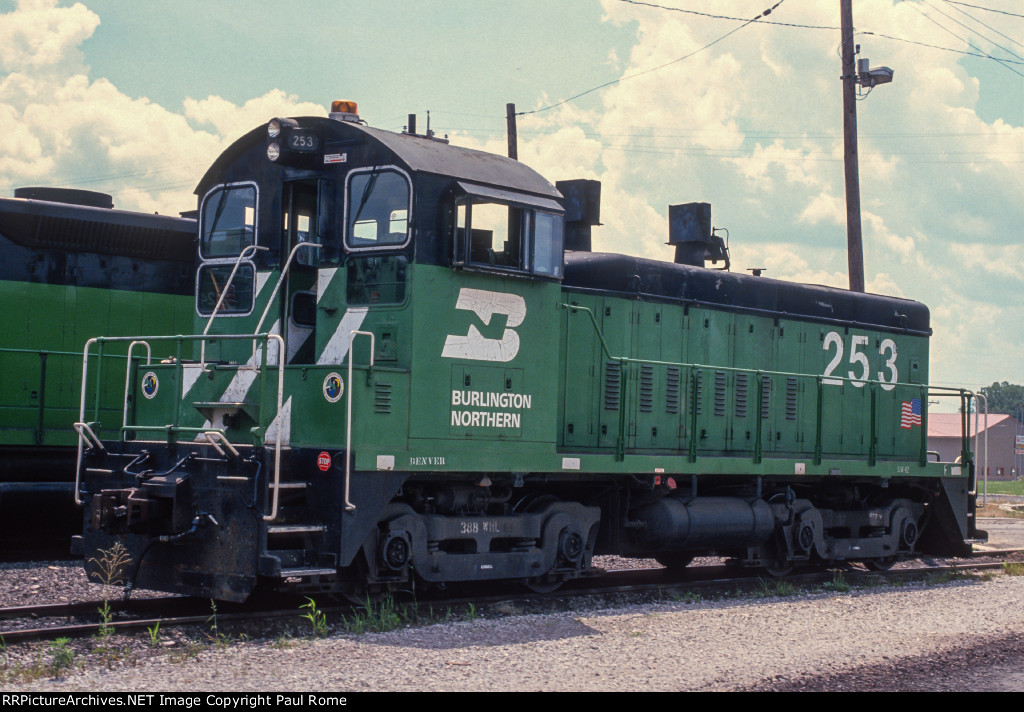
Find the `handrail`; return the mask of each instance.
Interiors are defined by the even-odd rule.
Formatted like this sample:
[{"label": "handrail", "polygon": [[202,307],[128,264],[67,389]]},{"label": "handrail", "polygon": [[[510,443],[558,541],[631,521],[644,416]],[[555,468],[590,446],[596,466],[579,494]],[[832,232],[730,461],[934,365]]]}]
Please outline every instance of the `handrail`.
[{"label": "handrail", "polygon": [[79,495],[81,464],[83,449],[83,440],[88,439],[93,443],[101,450],[105,449],[102,443],[92,430],[89,424],[80,421],[73,424],[74,429],[79,433],[79,440],[77,456],[74,498],[76,505],[82,505],[83,503]]},{"label": "handrail", "polygon": [[[263,521],[273,521],[277,516],[279,507],[281,446],[281,432],[283,428],[283,424],[279,422],[275,443],[273,485],[271,514],[262,516]],[[283,395],[285,366],[279,357],[277,366],[278,376],[278,383],[276,405],[276,416],[269,422],[272,423],[281,417],[283,406]],[[263,351],[261,362],[261,368],[265,370],[267,363],[267,355],[269,351],[269,339],[274,338],[278,343],[278,351],[279,355],[284,353],[284,338],[277,334],[267,334],[268,342]]]},{"label": "handrail", "polygon": [[[988,405],[987,396],[978,392],[974,397],[984,402],[985,416],[983,461],[982,470],[984,481],[984,486],[982,496],[981,507],[985,506],[987,498],[988,470],[988,436],[989,432],[988,421]],[[975,426],[974,441],[975,449],[977,448],[978,428],[978,418],[980,409],[975,409]],[[968,494],[977,496],[977,474],[975,474],[974,491]]]},{"label": "handrail", "polygon": [[223,431],[219,430],[207,430],[202,434],[205,438],[217,451],[222,456],[224,456],[224,451],[217,443],[218,440],[222,442],[225,447],[236,457],[239,457],[239,452],[229,441]]},{"label": "handrail", "polygon": [[357,335],[370,336],[370,359],[369,368],[372,369],[374,364],[374,352],[375,338],[373,332],[353,330],[349,333],[347,401],[346,424],[346,464],[344,488],[344,501],[345,511],[352,512],[357,508],[350,500],[350,488],[352,453],[351,446],[353,363],[354,359],[353,344]]},{"label": "handrail", "polygon": [[146,365],[150,365],[152,358],[152,350],[148,343],[149,342],[136,340],[130,343],[127,355],[127,362],[125,380],[125,387],[123,403],[123,416],[122,427],[126,427],[128,419],[128,396],[131,380],[132,362],[131,358],[134,347],[141,344],[146,347]]},{"label": "handrail", "polygon": [[[85,410],[87,383],[88,354],[91,345],[96,342],[98,338],[90,338],[83,348],[82,358],[83,360],[80,405],[79,421],[74,426],[79,435],[77,450],[74,499],[76,504],[80,506],[83,504],[79,494],[80,486],[80,477],[85,437],[79,424],[85,427]],[[92,434],[91,428],[88,433]]]},{"label": "handrail", "polygon": [[[815,464],[820,464],[823,453],[822,449],[824,385],[824,375],[703,364],[666,361],[612,355],[592,309],[581,305],[561,303],[560,307],[570,312],[581,311],[587,313],[603,352],[608,359],[619,363],[624,374],[626,364],[642,364],[677,367],[687,370],[694,397],[691,401],[691,412],[692,418],[689,448],[689,462],[696,462],[696,432],[697,416],[696,409],[697,371],[715,371],[752,374],[759,379],[765,377],[792,377],[802,379],[813,379],[816,383],[816,426],[814,458]],[[915,388],[921,391],[922,403],[927,396],[970,397],[976,395],[967,389],[928,385],[917,383],[893,382],[870,379],[863,380],[831,374],[828,379],[836,384],[849,383],[857,387],[868,387],[872,395],[871,412],[871,435],[872,443],[876,438],[876,428],[877,389],[880,385],[886,392],[898,388]],[[923,408],[920,459],[922,467],[927,464],[927,431],[925,409]],[[623,435],[624,425],[620,422],[620,440],[616,447],[617,452],[624,449]],[[625,405],[625,390],[619,402],[620,421],[623,420]],[[877,447],[869,447],[869,459],[873,465],[877,457]],[[754,454],[755,463],[759,461],[758,448],[755,441]],[[762,425],[758,416],[758,428]]]},{"label": "handrail", "polygon": [[[115,342],[133,342],[129,349],[129,356],[134,344],[145,344],[147,349],[151,348],[148,342],[169,341],[178,344],[178,355],[175,360],[179,381],[183,367],[180,351],[182,342],[211,339],[242,340],[261,340],[265,342],[260,367],[254,370],[263,374],[267,367],[267,354],[270,340],[276,341],[279,353],[283,353],[284,339],[278,334],[234,334],[230,335],[165,335],[149,337],[95,337],[87,341],[82,352],[82,380],[79,419],[74,426],[79,436],[75,474],[75,501],[79,506],[83,503],[79,495],[82,467],[83,453],[86,442],[103,450],[102,442],[95,434],[92,428],[93,423],[86,422],[86,400],[88,388],[88,365],[91,347],[97,343],[101,352],[104,344]],[[125,420],[120,430],[122,441],[128,431],[163,431],[170,437],[182,433],[194,433],[223,455],[222,448],[213,440],[217,439],[237,456],[238,452],[221,431],[209,428],[192,428],[177,425],[181,397],[175,397],[175,411],[174,424],[161,426],[128,425]],[[275,440],[274,453],[273,493],[271,512],[262,518],[267,521],[275,519],[279,508],[278,493],[280,479],[281,439],[279,435]],[[278,377],[275,412],[270,424],[281,417],[283,408],[284,366],[277,366]],[[101,381],[102,365],[101,359],[97,376],[97,382]],[[99,408],[98,400],[93,413],[98,417]]]},{"label": "handrail", "polygon": [[[233,266],[228,279],[220,292],[218,300],[209,318],[202,334],[203,336],[207,335],[218,312],[222,306],[239,268],[243,261],[250,258],[258,250],[266,251],[270,248],[266,246],[251,245],[247,245],[238,256]],[[200,343],[201,352],[200,357],[200,362],[203,368],[205,368],[205,352],[206,342],[205,340]],[[254,301],[256,296],[254,293]]]},{"label": "handrail", "polygon": [[[254,329],[254,333],[258,333],[262,327],[271,309],[275,303],[277,295],[289,272],[290,268],[299,249],[305,247],[310,247],[316,249],[322,249],[323,245],[316,243],[302,241],[296,244],[290,252],[286,262],[279,275],[277,281],[259,321]],[[283,317],[282,324],[287,323],[287,300],[285,301],[284,307],[285,313]],[[283,351],[278,351],[278,362],[282,362]],[[255,352],[255,342],[254,344],[254,354]]]}]

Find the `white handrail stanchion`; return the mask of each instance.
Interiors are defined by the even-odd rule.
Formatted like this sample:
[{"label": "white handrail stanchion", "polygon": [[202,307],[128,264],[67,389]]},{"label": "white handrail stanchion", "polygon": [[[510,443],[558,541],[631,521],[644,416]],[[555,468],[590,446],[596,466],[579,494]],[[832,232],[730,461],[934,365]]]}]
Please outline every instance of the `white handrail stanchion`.
[{"label": "white handrail stanchion", "polygon": [[353,363],[354,359],[353,348],[354,339],[358,335],[369,336],[371,341],[370,346],[370,360],[369,367],[372,368],[374,364],[374,352],[375,338],[372,332],[353,330],[350,334],[350,339],[348,353],[348,377],[347,392],[348,390],[346,421],[346,464],[344,488],[344,502],[345,510],[349,512],[353,511],[357,508],[350,500],[351,460],[352,462],[351,445],[352,405],[352,395]]}]

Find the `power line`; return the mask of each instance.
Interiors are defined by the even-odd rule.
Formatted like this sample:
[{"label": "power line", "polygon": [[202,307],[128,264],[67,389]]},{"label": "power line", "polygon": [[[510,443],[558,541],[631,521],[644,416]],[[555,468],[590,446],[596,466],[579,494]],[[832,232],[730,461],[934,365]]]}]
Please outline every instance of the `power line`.
[{"label": "power line", "polygon": [[[1024,44],[1004,34],[998,30],[979,20],[965,11],[958,8],[953,8],[970,19],[1002,37],[1019,46],[1024,47]],[[951,0],[944,0],[948,4],[958,4],[949,1]],[[1019,57],[1016,53],[1006,50],[1009,53]],[[1000,47],[1000,48],[1005,50],[1005,48]]]},{"label": "power line", "polygon": [[[620,133],[589,131],[584,131],[585,138],[620,138],[633,139],[639,137],[655,139],[686,138],[732,135],[738,132],[729,131],[681,130],[677,127],[643,126],[650,131],[638,133]],[[775,131],[768,129],[752,129],[742,134],[745,139],[797,139],[832,140],[843,137],[841,133],[816,131]],[[903,140],[910,138],[949,138],[959,140],[965,137],[975,136],[991,138],[992,132],[941,132],[937,133],[925,132],[870,133],[859,132],[861,137]],[[472,126],[446,127],[446,131],[483,134],[504,135],[504,129]],[[519,129],[520,134],[543,136],[552,135],[549,130],[539,130]]]},{"label": "power line", "polygon": [[[741,22],[745,23],[756,22],[760,24],[799,28],[837,30],[841,28],[834,26],[825,26],[778,22],[755,18],[751,20],[746,18],[718,15],[697,11],[660,5],[639,0],[619,0],[625,3],[698,16],[709,18]],[[777,5],[761,14],[767,17]]]},{"label": "power line", "polygon": [[[919,9],[916,5],[909,5],[917,12],[944,31],[958,39],[979,52],[984,51],[977,47],[968,40],[958,35],[951,30],[943,26],[933,18]],[[1024,76],[1022,73],[1009,66],[1012,60],[1002,60],[994,57],[988,53],[984,53],[983,56],[997,62],[1016,74]],[[946,14],[939,11],[942,15]]]},{"label": "power line", "polygon": [[744,23],[704,46],[688,54],[666,63],[643,71],[607,82],[545,107],[530,111],[520,112],[516,115],[525,115],[539,113],[573,101],[584,96],[609,86],[656,71],[685,60],[707,49],[753,23],[760,18],[768,15],[786,0],[779,0],[774,5]]},{"label": "power line", "polygon": [[[989,164],[999,165],[1024,163],[1024,155],[1018,160],[1006,160],[1004,152],[994,151],[873,151],[861,153],[871,159],[861,161],[868,163],[882,163],[898,158],[906,164]],[[625,141],[608,143],[599,147],[602,152],[613,151],[625,153],[686,156],[696,158],[742,158],[755,156],[750,148],[719,148],[685,147],[635,142],[628,134]],[[778,163],[832,163],[842,161],[842,157],[833,155],[833,151],[794,148],[785,150],[799,155],[768,155],[768,161]],[[537,134],[533,141],[540,145],[580,148],[592,147],[578,141],[559,139],[542,132],[526,132]],[[499,140],[503,135],[501,131],[457,129],[462,132]]]},{"label": "power line", "polygon": [[[925,0],[925,3],[934,10],[938,12],[948,19],[992,44],[1007,53],[1021,60],[1019,55],[986,37],[976,30],[961,22],[941,10]],[[963,13],[962,9],[958,11]],[[996,61],[1001,61],[997,59]]]},{"label": "power line", "polygon": [[[981,51],[973,52],[952,48],[944,47],[918,41],[910,40],[872,31],[859,31],[855,34],[864,35],[868,35],[891,40],[959,54],[997,61],[1001,63],[1012,64],[1024,64],[1024,62],[1006,59],[998,60],[990,55]],[[969,45],[971,43],[965,41]]]},{"label": "power line", "polygon": [[996,9],[976,5],[960,2],[956,2],[952,0],[946,0],[949,4],[960,5],[985,11],[1007,15],[1022,18],[1024,18],[1024,15]]}]

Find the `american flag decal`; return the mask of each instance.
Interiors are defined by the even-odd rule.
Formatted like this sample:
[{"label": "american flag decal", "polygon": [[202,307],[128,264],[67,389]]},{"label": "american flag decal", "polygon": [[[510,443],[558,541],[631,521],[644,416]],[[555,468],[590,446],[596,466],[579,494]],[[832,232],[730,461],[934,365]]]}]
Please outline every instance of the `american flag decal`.
[{"label": "american flag decal", "polygon": [[903,429],[909,429],[913,426],[921,426],[921,400],[916,398],[909,401],[902,401],[900,427]]}]

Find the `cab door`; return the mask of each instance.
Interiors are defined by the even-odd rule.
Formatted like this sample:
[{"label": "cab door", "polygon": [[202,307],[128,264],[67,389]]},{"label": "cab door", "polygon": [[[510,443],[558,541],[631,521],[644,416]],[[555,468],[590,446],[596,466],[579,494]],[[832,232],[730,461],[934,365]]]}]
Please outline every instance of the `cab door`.
[{"label": "cab door", "polygon": [[326,223],[325,214],[327,181],[301,180],[284,183],[282,193],[282,242],[286,256],[293,254],[281,291],[283,295],[281,321],[286,353],[285,362],[289,364],[314,364],[318,272]]}]

